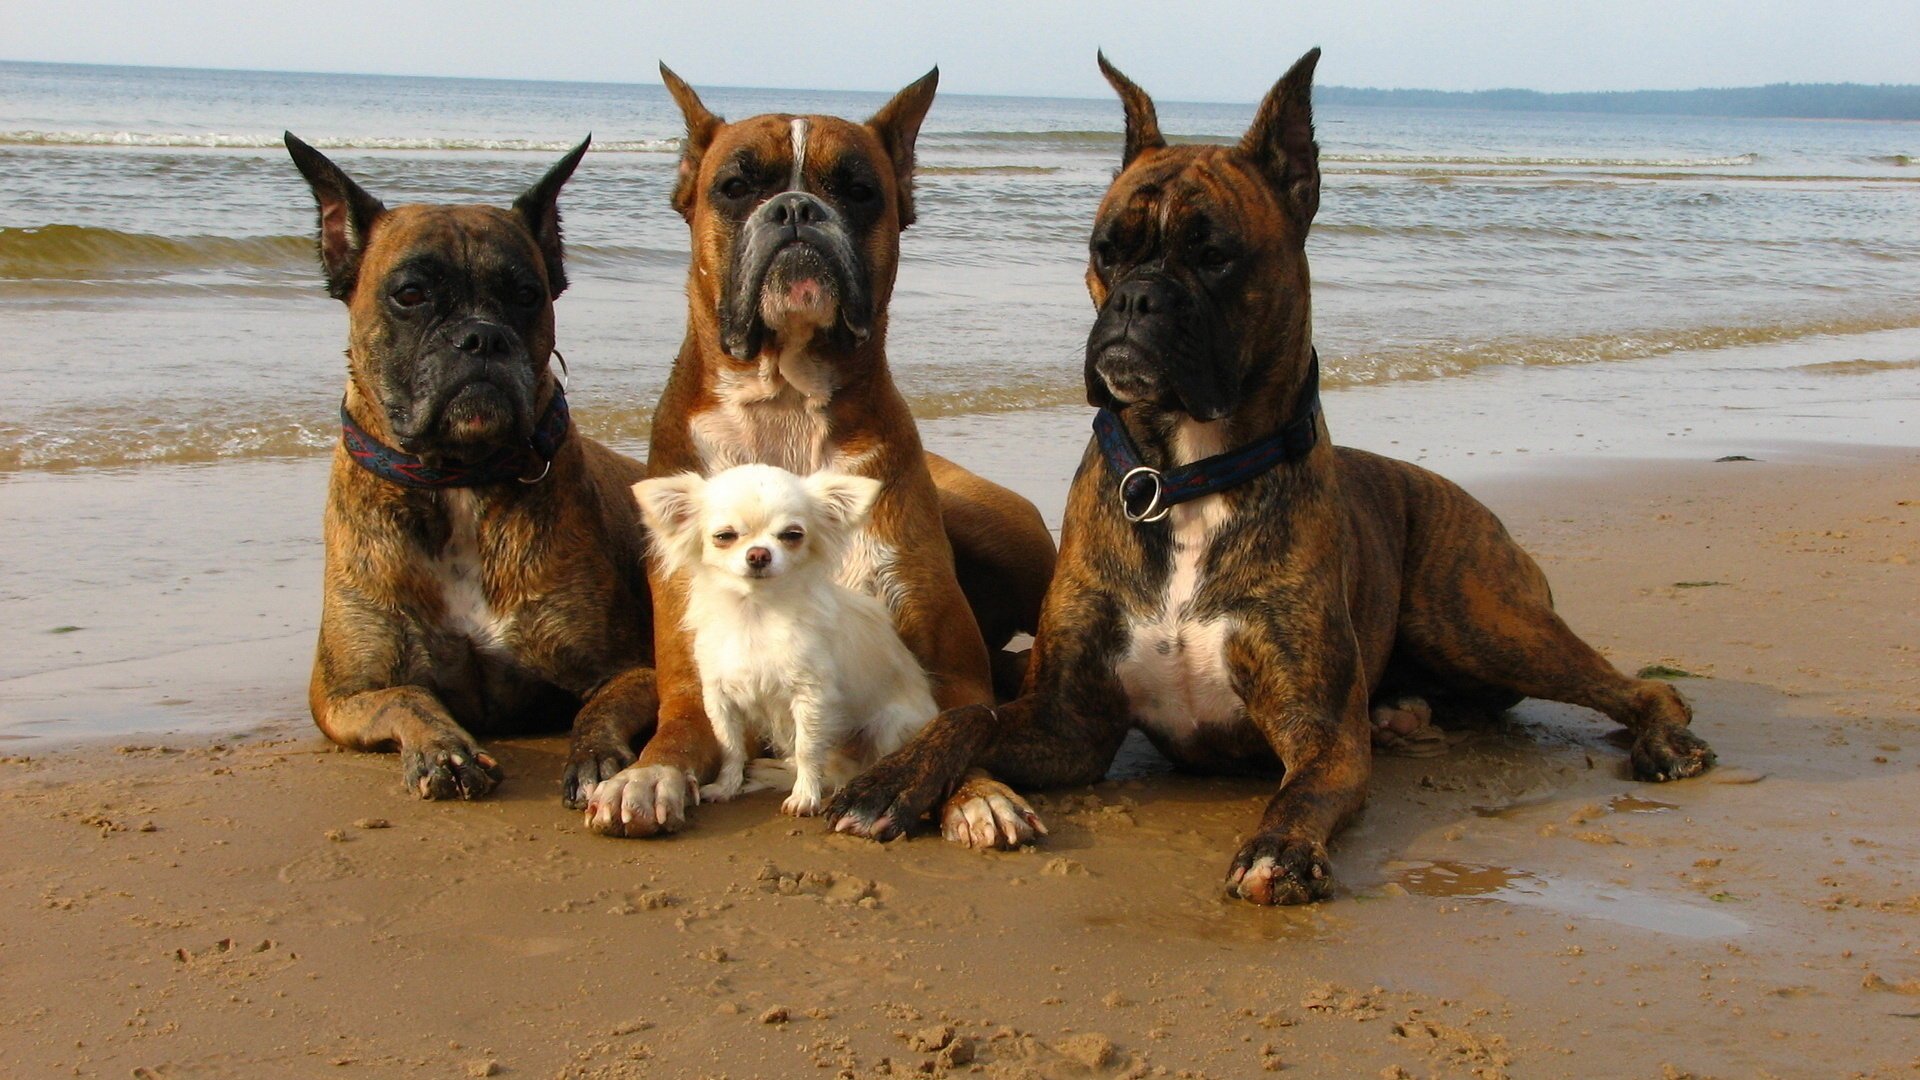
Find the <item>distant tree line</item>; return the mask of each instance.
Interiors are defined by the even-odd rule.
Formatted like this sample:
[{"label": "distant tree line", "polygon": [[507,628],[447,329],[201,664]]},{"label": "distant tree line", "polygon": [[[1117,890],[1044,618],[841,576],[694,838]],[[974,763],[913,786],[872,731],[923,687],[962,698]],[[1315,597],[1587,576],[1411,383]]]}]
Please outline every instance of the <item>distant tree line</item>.
[{"label": "distant tree line", "polygon": [[1316,103],[1426,108],[1754,117],[1901,120],[1920,120],[1920,85],[1872,85],[1848,83],[1810,84],[1783,83],[1756,87],[1662,91],[1651,90],[1604,92],[1548,93],[1518,88],[1466,92],[1324,86],[1315,90]]}]

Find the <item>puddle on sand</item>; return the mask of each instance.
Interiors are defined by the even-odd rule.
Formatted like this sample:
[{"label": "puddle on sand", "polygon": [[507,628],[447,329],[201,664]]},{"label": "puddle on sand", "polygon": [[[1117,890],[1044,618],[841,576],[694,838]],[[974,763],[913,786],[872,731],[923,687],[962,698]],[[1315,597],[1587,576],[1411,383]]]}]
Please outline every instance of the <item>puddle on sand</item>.
[{"label": "puddle on sand", "polygon": [[[1554,794],[1549,794],[1527,797],[1503,804],[1475,805],[1470,808],[1476,816],[1496,819],[1512,817],[1529,810],[1554,803],[1558,797]],[[1625,793],[1610,797],[1605,804],[1608,813],[1659,813],[1676,809],[1678,805]]]},{"label": "puddle on sand", "polygon": [[1659,813],[1675,809],[1677,805],[1630,794],[1620,794],[1609,799],[1607,805],[1608,811],[1618,813]]},{"label": "puddle on sand", "polygon": [[1415,896],[1493,900],[1569,915],[1598,919],[1665,934],[1700,939],[1735,936],[1749,931],[1747,923],[1726,913],[1679,901],[1657,897],[1601,883],[1559,880],[1505,867],[1448,861],[1401,863],[1388,867],[1392,879]]}]

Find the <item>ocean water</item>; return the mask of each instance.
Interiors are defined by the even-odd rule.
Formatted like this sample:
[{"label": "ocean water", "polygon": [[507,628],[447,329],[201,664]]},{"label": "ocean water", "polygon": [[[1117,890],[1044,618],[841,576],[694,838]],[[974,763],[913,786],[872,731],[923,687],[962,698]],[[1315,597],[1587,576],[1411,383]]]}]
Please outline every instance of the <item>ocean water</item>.
[{"label": "ocean water", "polygon": [[[345,313],[324,295],[312,250],[312,201],[278,141],[287,128],[323,148],[386,202],[509,200],[589,131],[596,144],[562,197],[573,287],[558,303],[559,336],[582,426],[619,445],[639,444],[683,329],[687,228],[666,203],[682,125],[651,71],[636,67],[633,86],[0,64],[0,372],[9,406],[0,413],[0,474],[319,454],[334,440]],[[1848,358],[1845,341],[1920,324],[1920,124],[1557,115],[1328,107],[1318,113],[1324,200],[1311,236],[1316,336],[1331,385],[1459,377],[1501,365],[1637,365],[1655,379],[1661,359],[1820,337],[1826,362]],[[940,96],[920,137],[919,222],[906,232],[889,349],[899,383],[921,417],[951,417],[1077,403],[1089,305],[1081,279],[1091,215],[1119,159],[1120,109],[1115,101]],[[885,95],[701,88],[710,106],[730,117],[777,110],[869,116]],[[1232,140],[1251,118],[1252,106],[1161,102],[1162,124],[1173,138]]]}]

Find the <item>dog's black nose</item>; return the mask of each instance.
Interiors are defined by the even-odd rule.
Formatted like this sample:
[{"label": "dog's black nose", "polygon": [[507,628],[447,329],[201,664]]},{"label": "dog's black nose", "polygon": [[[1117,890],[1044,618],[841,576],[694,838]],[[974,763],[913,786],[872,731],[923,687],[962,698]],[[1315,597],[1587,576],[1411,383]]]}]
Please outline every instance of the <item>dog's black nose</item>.
[{"label": "dog's black nose", "polygon": [[796,226],[818,224],[826,218],[825,208],[815,196],[804,192],[788,191],[775,196],[766,203],[763,212],[773,224],[784,226]]},{"label": "dog's black nose", "polygon": [[1143,316],[1169,313],[1179,306],[1180,295],[1165,282],[1150,278],[1135,278],[1124,282],[1114,289],[1108,300],[1108,307],[1117,314],[1131,316]]},{"label": "dog's black nose", "polygon": [[749,549],[746,554],[746,560],[749,567],[753,569],[766,569],[772,561],[772,552],[766,547],[755,546]]},{"label": "dog's black nose", "polygon": [[507,329],[491,323],[476,323],[470,325],[455,344],[460,352],[477,359],[491,357],[505,353],[513,347],[513,337]]}]

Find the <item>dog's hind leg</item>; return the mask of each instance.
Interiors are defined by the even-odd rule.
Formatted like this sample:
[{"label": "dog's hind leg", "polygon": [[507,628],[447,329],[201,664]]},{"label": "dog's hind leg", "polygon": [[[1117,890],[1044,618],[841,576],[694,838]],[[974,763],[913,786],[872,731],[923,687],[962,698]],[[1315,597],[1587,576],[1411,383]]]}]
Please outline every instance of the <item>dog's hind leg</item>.
[{"label": "dog's hind leg", "polygon": [[1663,781],[1695,776],[1714,765],[1714,751],[1689,729],[1692,710],[1671,684],[1625,676],[1567,626],[1554,610],[1545,578],[1531,558],[1508,538],[1490,512],[1474,504],[1484,521],[1481,542],[1448,544],[1449,553],[1429,552],[1420,573],[1409,575],[1397,643],[1424,666],[1442,676],[1455,675],[1473,685],[1595,709],[1626,727],[1633,736],[1630,758],[1633,775],[1640,780]]},{"label": "dog's hind leg", "polygon": [[562,780],[563,804],[571,809],[584,809],[592,787],[630,765],[635,757],[635,744],[654,724],[659,705],[654,670],[648,666],[624,670],[590,695],[574,719],[569,745],[569,754]]}]

